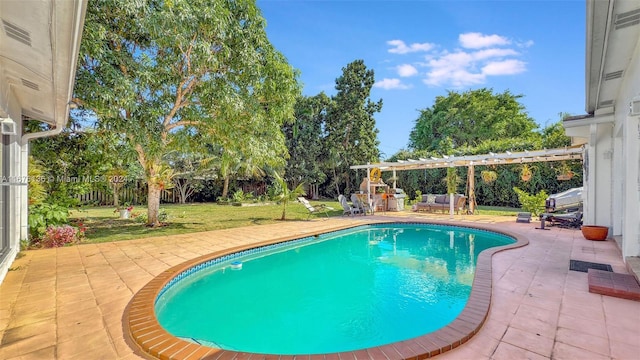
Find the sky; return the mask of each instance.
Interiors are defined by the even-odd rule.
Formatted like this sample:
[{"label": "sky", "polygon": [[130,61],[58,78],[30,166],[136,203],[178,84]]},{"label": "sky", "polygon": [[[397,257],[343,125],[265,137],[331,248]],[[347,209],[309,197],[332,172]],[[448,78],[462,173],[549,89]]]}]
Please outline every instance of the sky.
[{"label": "sky", "polygon": [[330,96],[335,94],[335,82],[346,65],[361,58],[367,67],[374,70],[375,82],[370,99],[383,101],[382,111],[375,114],[382,160],[408,147],[409,135],[422,109],[431,108],[437,96],[447,96],[449,91],[461,92],[482,88],[491,88],[496,94],[505,91],[522,96],[519,100],[529,115],[543,128],[560,120],[560,113],[585,114],[585,86],[586,0],[507,0],[493,1],[471,0],[374,1],[358,0],[258,0],[257,4],[267,24],[266,31],[271,42],[299,72],[304,95],[313,96],[323,91]]}]

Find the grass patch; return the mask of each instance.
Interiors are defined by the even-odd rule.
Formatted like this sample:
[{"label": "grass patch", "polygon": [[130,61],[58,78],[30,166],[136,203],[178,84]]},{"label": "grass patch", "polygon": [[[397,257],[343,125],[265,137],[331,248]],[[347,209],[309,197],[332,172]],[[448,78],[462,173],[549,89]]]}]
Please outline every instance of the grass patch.
[{"label": "grass patch", "polygon": [[[220,205],[212,203],[184,204],[164,204],[160,207],[164,209],[168,216],[167,225],[151,229],[135,219],[120,219],[114,207],[89,207],[78,210],[73,210],[70,217],[83,224],[87,229],[85,233],[86,238],[82,243],[95,243],[126,240],[156,236],[164,236],[239,227],[253,225],[271,224],[279,222],[282,214],[282,204],[250,204],[243,206]],[[302,220],[325,217],[325,214],[309,214],[307,210],[302,204],[295,202],[290,202],[287,207],[286,217],[287,221],[296,220]],[[312,206],[321,203],[336,209],[328,212],[329,216],[342,215],[342,209],[337,201],[322,202],[312,201]],[[135,206],[132,212],[133,216],[147,212],[146,206]]]},{"label": "grass patch", "polygon": [[476,214],[488,215],[503,216],[517,216],[517,212],[522,212],[523,210],[519,208],[506,207],[494,206],[486,206],[482,205],[476,207]]},{"label": "grass patch", "polygon": [[[168,216],[167,225],[156,228],[150,228],[135,219],[120,219],[114,207],[90,207],[71,211],[71,217],[75,223],[81,222],[86,228],[86,238],[82,243],[96,243],[127,240],[157,236],[166,236],[247,226],[279,223],[282,213],[282,204],[246,204],[242,206],[220,205],[215,203],[181,204],[164,204],[160,207],[164,209]],[[307,210],[301,203],[292,202],[287,205],[286,221],[297,221],[316,218],[325,218],[324,214],[309,214]],[[514,216],[522,210],[517,208],[482,206],[478,206],[476,214],[486,215]],[[329,216],[340,216],[343,212],[340,204],[336,201],[311,201],[312,205],[325,204],[335,210],[327,212]],[[132,212],[134,216],[138,214],[146,213],[147,209],[143,206],[135,206]]]}]

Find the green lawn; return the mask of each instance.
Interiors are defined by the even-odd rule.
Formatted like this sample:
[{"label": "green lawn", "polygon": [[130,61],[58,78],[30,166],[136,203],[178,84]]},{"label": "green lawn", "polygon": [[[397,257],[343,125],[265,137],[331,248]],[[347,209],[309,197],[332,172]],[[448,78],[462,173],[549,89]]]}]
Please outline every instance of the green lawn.
[{"label": "green lawn", "polygon": [[[157,228],[149,228],[134,218],[130,219],[120,219],[114,207],[89,207],[79,210],[72,210],[71,217],[75,223],[82,223],[86,228],[86,238],[83,242],[94,243],[127,240],[156,236],[163,236],[231,228],[244,226],[276,223],[280,221],[283,206],[276,204],[245,206],[220,205],[211,203],[181,205],[173,204],[163,204],[160,209],[165,209],[168,216],[168,225]],[[306,220],[309,213],[303,205],[297,202],[292,202],[287,205],[286,220]],[[478,206],[478,214],[514,216],[521,209],[498,207]],[[337,216],[342,215],[342,209],[338,201],[311,201],[312,205],[325,204],[335,209],[328,212],[329,216]],[[146,207],[140,206],[135,206],[132,212],[134,216],[139,214],[146,213]],[[324,214],[311,214],[310,219],[324,217]]]},{"label": "green lawn", "polygon": [[492,206],[486,206],[482,205],[476,207],[476,213],[479,214],[485,215],[508,216],[516,216],[518,212],[522,212],[523,210],[519,208],[506,207]]},{"label": "green lawn", "polygon": [[[71,212],[71,217],[76,223],[81,222],[87,229],[85,242],[93,243],[126,240],[155,236],[162,236],[231,228],[251,225],[270,224],[281,220],[283,206],[277,204],[244,206],[221,205],[210,203],[180,205],[174,204],[162,204],[160,209],[165,209],[168,216],[168,225],[157,228],[149,228],[134,219],[120,219],[114,207],[89,207]],[[306,220],[309,213],[303,205],[297,202],[292,202],[287,205],[286,220]],[[311,205],[326,204],[335,210],[328,212],[329,216],[342,215],[342,209],[337,201],[311,201]],[[135,216],[146,212],[146,207],[136,205],[131,213]],[[326,216],[320,213],[311,214],[311,219]]]}]

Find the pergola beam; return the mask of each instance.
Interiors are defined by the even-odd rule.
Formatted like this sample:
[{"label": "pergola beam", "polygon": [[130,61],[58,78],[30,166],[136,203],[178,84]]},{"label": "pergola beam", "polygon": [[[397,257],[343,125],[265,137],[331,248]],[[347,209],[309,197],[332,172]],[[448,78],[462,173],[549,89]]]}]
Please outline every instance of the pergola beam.
[{"label": "pergola beam", "polygon": [[383,162],[372,164],[350,166],[351,169],[367,169],[378,168],[382,171],[428,169],[439,168],[476,166],[489,165],[499,165],[554,161],[575,160],[581,160],[584,150],[583,146],[571,147],[519,152],[492,153],[480,155],[473,155],[456,157],[450,155],[439,158],[437,157],[415,159],[401,160],[397,162]]}]

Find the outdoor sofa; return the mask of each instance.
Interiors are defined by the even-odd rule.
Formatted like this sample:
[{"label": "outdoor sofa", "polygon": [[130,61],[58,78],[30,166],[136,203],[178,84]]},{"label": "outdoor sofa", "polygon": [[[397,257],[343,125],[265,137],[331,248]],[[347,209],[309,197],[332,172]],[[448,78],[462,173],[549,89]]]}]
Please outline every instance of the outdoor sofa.
[{"label": "outdoor sofa", "polygon": [[[444,213],[448,212],[450,208],[449,200],[451,196],[448,194],[423,194],[420,202],[416,203],[415,211],[419,211],[434,212],[438,210]],[[466,207],[466,202],[467,198],[461,194],[454,194],[454,210],[457,214]]]}]

